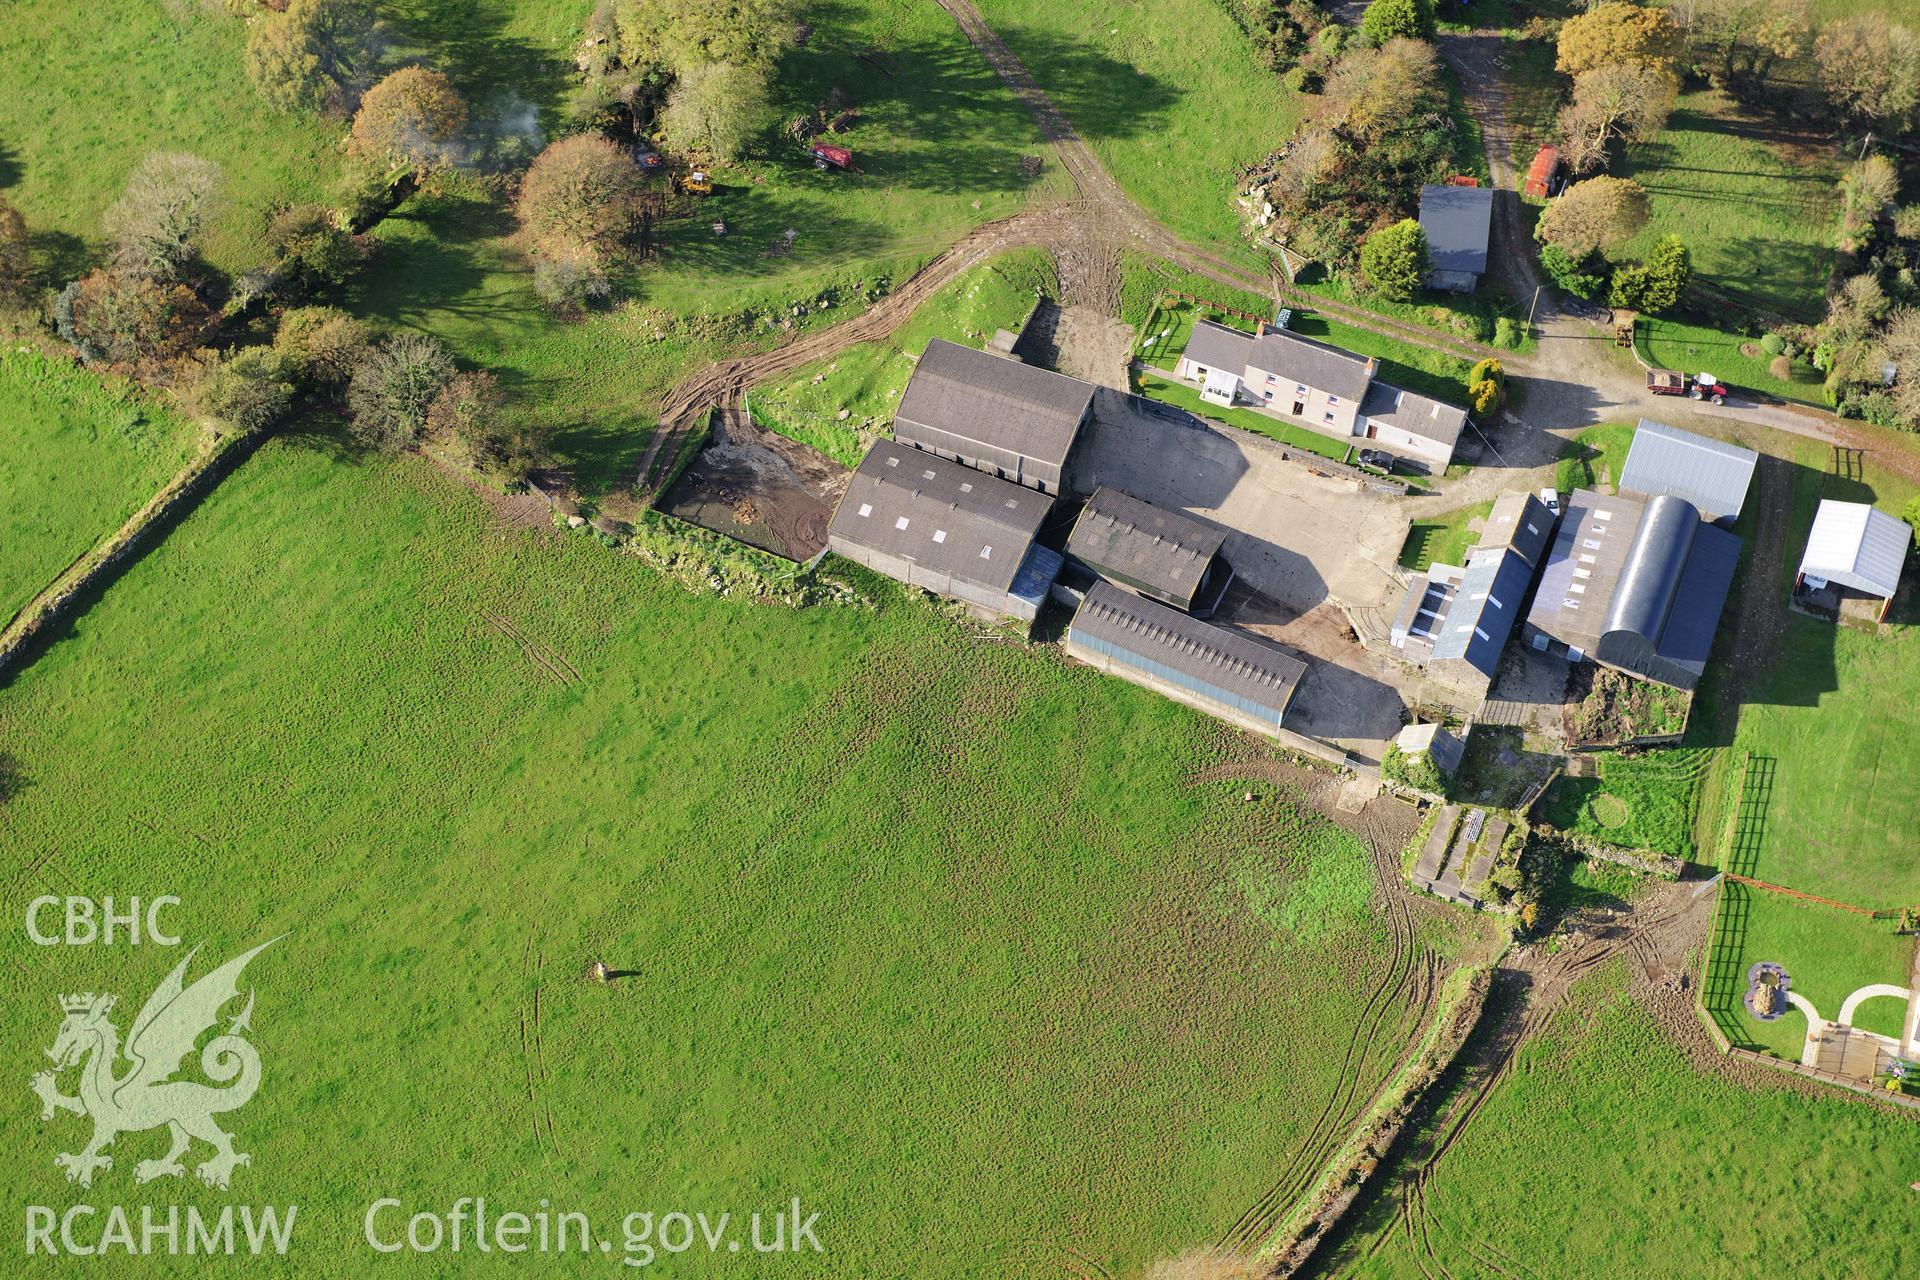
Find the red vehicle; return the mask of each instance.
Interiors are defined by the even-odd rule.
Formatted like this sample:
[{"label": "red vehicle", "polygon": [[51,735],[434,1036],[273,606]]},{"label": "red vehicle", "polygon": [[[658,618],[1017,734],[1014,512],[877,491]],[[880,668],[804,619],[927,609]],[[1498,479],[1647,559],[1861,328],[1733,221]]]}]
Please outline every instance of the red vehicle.
[{"label": "red vehicle", "polygon": [[824,170],[830,167],[844,171],[857,173],[861,172],[854,161],[853,153],[849,149],[829,144],[814,144],[808,150],[814,160],[816,168]]},{"label": "red vehicle", "polygon": [[1684,396],[1697,401],[1709,401],[1716,405],[1724,404],[1729,388],[1712,374],[1704,373],[1691,377],[1675,370],[1652,369],[1647,372],[1647,390],[1654,395]]}]

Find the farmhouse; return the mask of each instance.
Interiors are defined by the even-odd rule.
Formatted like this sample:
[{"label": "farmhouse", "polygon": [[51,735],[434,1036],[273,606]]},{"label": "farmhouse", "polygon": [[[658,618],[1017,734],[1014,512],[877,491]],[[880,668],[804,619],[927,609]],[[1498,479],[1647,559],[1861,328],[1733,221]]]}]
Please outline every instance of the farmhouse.
[{"label": "farmhouse", "polygon": [[1444,684],[1475,703],[1488,692],[1532,581],[1552,538],[1556,517],[1538,497],[1516,490],[1497,499],[1484,524],[1479,543],[1469,552],[1465,567],[1435,564],[1412,580],[1389,629],[1389,643],[1405,660],[1423,667]]},{"label": "farmhouse", "polygon": [[1877,601],[1874,620],[1882,622],[1896,592],[1913,537],[1912,525],[1862,503],[1821,500],[1795,580],[1795,600],[1838,616],[1849,598]]},{"label": "farmhouse", "polygon": [[1237,725],[1270,735],[1280,728],[1287,705],[1306,669],[1306,663],[1252,636],[1218,627],[1169,607],[1126,592],[1107,582],[1098,582],[1087,592],[1069,626],[1065,646],[1070,656]]},{"label": "farmhouse", "polygon": [[1468,419],[1465,410],[1375,381],[1379,362],[1269,325],[1256,335],[1204,319],[1197,321],[1175,372],[1180,379],[1201,384],[1203,397],[1223,405],[1249,403],[1279,418],[1340,438],[1363,437],[1430,469],[1445,469]]},{"label": "farmhouse", "polygon": [[1559,533],[1550,552],[1522,634],[1527,646],[1575,661],[1590,658],[1632,675],[1691,691],[1703,672],[1738,560],[1741,539],[1703,518],[1703,512],[1686,498],[1664,493],[1642,499],[1623,492],[1610,497],[1579,489],[1568,497]]},{"label": "farmhouse", "polygon": [[1109,486],[1099,487],[1079,516],[1067,544],[1067,553],[1098,575],[1128,591],[1179,608],[1200,617],[1212,616],[1234,576],[1233,568],[1220,556],[1226,530],[1183,513],[1157,507]]},{"label": "farmhouse", "polygon": [[1051,498],[950,461],[885,440],[874,445],[852,477],[828,527],[828,545],[833,552],[901,581],[966,603],[985,616],[1033,621],[1064,561],[1059,553],[1033,541],[1052,506]]},{"label": "farmhouse", "polygon": [[1487,268],[1494,193],[1490,188],[1431,184],[1422,187],[1418,220],[1427,238],[1431,267],[1426,283],[1429,288],[1463,293],[1474,292]]},{"label": "farmhouse", "polygon": [[1045,493],[1059,493],[1069,453],[1092,413],[1093,385],[1000,355],[935,338],[929,342],[910,379],[895,416],[893,432],[896,441]]}]

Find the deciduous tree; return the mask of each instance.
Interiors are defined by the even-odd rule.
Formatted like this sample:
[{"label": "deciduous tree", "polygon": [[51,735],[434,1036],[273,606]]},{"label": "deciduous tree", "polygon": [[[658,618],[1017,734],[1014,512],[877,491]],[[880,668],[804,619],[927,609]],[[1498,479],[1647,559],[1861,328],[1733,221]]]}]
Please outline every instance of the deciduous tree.
[{"label": "deciduous tree", "polygon": [[1664,126],[1678,92],[1679,80],[1672,72],[1641,64],[1615,64],[1591,69],[1576,77],[1571,102],[1561,110],[1559,121],[1565,158],[1577,174],[1604,166],[1612,142],[1631,142],[1652,137]]},{"label": "deciduous tree", "polygon": [[366,257],[360,243],[338,226],[329,210],[319,205],[295,205],[275,213],[269,220],[268,239],[279,258],[275,268],[277,285],[301,294],[322,287],[336,288],[346,283],[360,268]]},{"label": "deciduous tree", "polygon": [[1623,64],[1645,65],[1670,73],[1676,73],[1682,50],[1682,38],[1678,26],[1668,11],[1612,0],[1569,19],[1562,25],[1558,41],[1557,69],[1572,76],[1600,67]]},{"label": "deciduous tree", "polygon": [[1691,278],[1690,254],[1678,237],[1670,235],[1664,237],[1657,243],[1644,264],[1621,266],[1614,274],[1610,295],[1610,305],[1656,314],[1672,309],[1680,301]]},{"label": "deciduous tree", "polygon": [[1883,346],[1884,357],[1897,367],[1896,381],[1891,390],[1894,403],[1909,429],[1920,430],[1920,308],[1909,307],[1894,313],[1888,325]]},{"label": "deciduous tree", "polygon": [[205,216],[221,176],[215,164],[187,153],[153,152],[144,157],[129,178],[123,194],[105,213],[102,226],[114,243],[114,266],[120,274],[142,276],[159,281],[171,281],[192,257]]},{"label": "deciduous tree", "polygon": [[462,155],[461,138],[469,113],[464,101],[443,73],[419,66],[407,66],[388,75],[366,93],[355,116],[347,144],[350,157],[371,168],[425,175],[458,164]]},{"label": "deciduous tree", "polygon": [[691,67],[677,77],[660,122],[669,147],[682,152],[703,152],[723,162],[737,158],[755,134],[765,127],[768,116],[768,78],[764,68],[711,63]]},{"label": "deciduous tree", "polygon": [[249,78],[264,98],[278,109],[334,110],[345,113],[370,78],[382,40],[382,31],[368,0],[289,0],[283,11],[260,13],[250,25],[244,59]]},{"label": "deciduous tree", "polygon": [[600,134],[577,134],[553,143],[538,155],[523,178],[517,201],[518,214],[537,256],[553,259],[583,259],[603,266],[620,258],[640,217],[645,191],[644,177],[629,153]]},{"label": "deciduous tree", "polygon": [[271,347],[248,347],[226,357],[215,355],[202,364],[198,373],[181,394],[190,410],[216,427],[244,433],[263,428],[278,420],[290,406],[294,392],[293,373],[284,355]]},{"label": "deciduous tree", "polygon": [[88,360],[101,360],[148,376],[159,372],[162,366],[193,349],[211,318],[207,308],[190,289],[176,282],[160,281],[144,275],[98,270],[69,285],[55,305],[62,334]]},{"label": "deciduous tree", "polygon": [[344,385],[368,349],[370,338],[366,325],[336,307],[310,306],[288,310],[282,316],[272,346],[286,358],[295,377],[303,380],[313,389],[330,392]]},{"label": "deciduous tree", "polygon": [[682,74],[697,66],[713,64],[768,69],[791,36],[795,20],[789,0],[620,0],[616,10],[622,56],[629,66],[662,65]]},{"label": "deciduous tree", "polygon": [[1651,209],[1647,191],[1636,181],[1600,175],[1571,185],[1543,211],[1536,230],[1539,238],[1577,262],[1594,253],[1615,250],[1638,234],[1649,221]]},{"label": "deciduous tree", "polygon": [[352,372],[347,393],[353,435],[367,447],[380,451],[396,451],[416,444],[426,424],[430,405],[456,373],[453,359],[442,343],[424,334],[403,332],[366,351]]},{"label": "deciduous tree", "polygon": [[1911,125],[1920,113],[1920,39],[1913,31],[1879,13],[1864,12],[1826,24],[1814,42],[1814,60],[1821,88],[1837,115],[1885,129],[1899,130]]}]

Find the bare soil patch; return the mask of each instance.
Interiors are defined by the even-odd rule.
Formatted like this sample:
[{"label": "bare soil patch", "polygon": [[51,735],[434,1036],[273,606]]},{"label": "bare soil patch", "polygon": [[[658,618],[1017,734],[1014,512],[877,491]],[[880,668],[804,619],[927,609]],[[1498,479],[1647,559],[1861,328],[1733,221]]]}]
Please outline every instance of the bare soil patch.
[{"label": "bare soil patch", "polygon": [[851,474],[846,468],[810,447],[756,427],[742,412],[726,411],[716,425],[713,441],[697,456],[661,502],[661,511],[797,562],[809,559],[826,546],[826,526]]}]

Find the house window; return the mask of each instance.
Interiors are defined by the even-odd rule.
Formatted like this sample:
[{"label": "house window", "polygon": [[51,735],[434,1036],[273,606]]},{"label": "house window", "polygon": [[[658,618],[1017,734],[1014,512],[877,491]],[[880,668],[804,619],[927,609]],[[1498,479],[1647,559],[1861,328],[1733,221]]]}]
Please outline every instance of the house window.
[{"label": "house window", "polygon": [[870,517],[872,510],[872,505],[869,503],[863,503],[859,506],[858,515],[863,518]]},{"label": "house window", "polygon": [[1335,418],[1335,414],[1331,411],[1327,411],[1324,415],[1324,421],[1327,423],[1332,423]]},{"label": "house window", "polygon": [[1537,651],[1545,652],[1548,647],[1549,637],[1543,632],[1536,632],[1532,637],[1532,647]]},{"label": "house window", "polygon": [[1277,375],[1267,374],[1265,380],[1269,384],[1277,383]]},{"label": "house window", "polygon": [[1327,397],[1327,403],[1330,405],[1338,405],[1339,403],[1338,398],[1329,394]]},{"label": "house window", "polygon": [[1304,403],[1297,400],[1293,403],[1292,412],[1295,416],[1301,416],[1304,412]]},{"label": "house window", "polygon": [[1268,389],[1263,392],[1264,401],[1271,402],[1274,396],[1274,392],[1272,389]]},{"label": "house window", "polygon": [[1303,384],[1296,384],[1296,395],[1303,398],[1308,394],[1308,388]]}]

